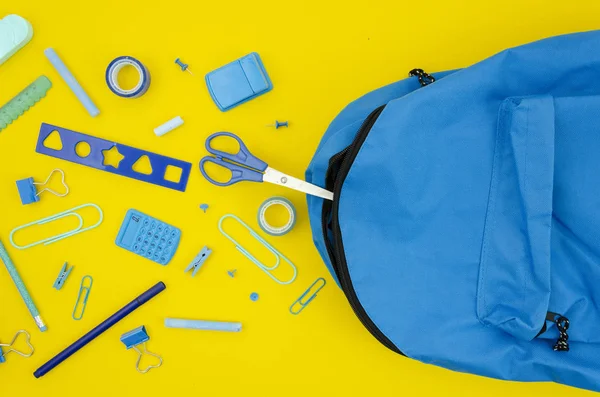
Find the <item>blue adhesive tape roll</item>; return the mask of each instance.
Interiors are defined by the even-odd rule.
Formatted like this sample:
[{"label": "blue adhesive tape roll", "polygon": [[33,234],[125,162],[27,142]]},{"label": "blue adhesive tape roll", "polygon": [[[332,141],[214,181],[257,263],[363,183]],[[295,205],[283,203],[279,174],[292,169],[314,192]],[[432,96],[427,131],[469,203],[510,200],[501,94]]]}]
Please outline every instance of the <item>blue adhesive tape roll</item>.
[{"label": "blue adhesive tape roll", "polygon": [[[296,221],[296,210],[292,203],[287,199],[283,197],[272,197],[263,202],[259,208],[258,215],[258,222],[261,229],[268,234],[275,236],[279,236],[287,234],[294,226]],[[278,227],[273,226],[268,223],[265,216],[267,209],[275,205],[280,205],[287,209],[289,214],[289,218],[285,225]]]},{"label": "blue adhesive tape roll", "polygon": [[[149,88],[151,79],[149,71],[141,62],[134,58],[129,56],[120,56],[112,61],[108,66],[106,72],[106,82],[111,91],[118,96],[128,98],[137,98],[145,94]],[[118,76],[121,70],[127,66],[133,66],[138,72],[140,79],[135,87],[131,89],[124,89],[119,86],[118,80]]]}]

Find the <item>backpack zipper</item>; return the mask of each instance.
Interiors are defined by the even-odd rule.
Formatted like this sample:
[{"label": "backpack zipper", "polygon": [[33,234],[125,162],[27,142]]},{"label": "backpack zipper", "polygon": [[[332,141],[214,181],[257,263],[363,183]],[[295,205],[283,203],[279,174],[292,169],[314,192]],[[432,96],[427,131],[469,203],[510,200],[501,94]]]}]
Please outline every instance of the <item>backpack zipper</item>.
[{"label": "backpack zipper", "polygon": [[[344,181],[361,147],[373,126],[385,107],[385,104],[374,110],[365,120],[359,129],[352,143],[343,150],[332,157],[329,162],[329,166],[326,175],[326,188],[334,191],[334,201],[324,200],[322,214],[322,227],[325,243],[332,265],[340,283],[341,287],[353,310],[361,322],[378,341],[394,352],[404,355],[379,329],[370,318],[359,301],[351,280],[344,251],[338,216],[339,212],[339,199]],[[332,239],[328,238],[330,229],[332,234]]]}]

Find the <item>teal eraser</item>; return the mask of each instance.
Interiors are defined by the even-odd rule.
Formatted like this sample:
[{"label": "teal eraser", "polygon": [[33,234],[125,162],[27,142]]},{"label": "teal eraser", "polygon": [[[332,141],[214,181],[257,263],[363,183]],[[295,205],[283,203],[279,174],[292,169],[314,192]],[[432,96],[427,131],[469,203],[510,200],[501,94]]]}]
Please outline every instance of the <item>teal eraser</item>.
[{"label": "teal eraser", "polygon": [[2,64],[23,47],[33,38],[33,27],[27,20],[17,15],[12,14],[0,19],[0,65]]}]

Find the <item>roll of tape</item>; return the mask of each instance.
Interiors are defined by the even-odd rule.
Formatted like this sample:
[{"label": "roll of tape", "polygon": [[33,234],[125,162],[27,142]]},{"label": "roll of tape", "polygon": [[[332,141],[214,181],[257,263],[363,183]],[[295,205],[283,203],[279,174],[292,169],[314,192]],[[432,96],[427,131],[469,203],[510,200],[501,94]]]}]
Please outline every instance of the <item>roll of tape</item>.
[{"label": "roll of tape", "polygon": [[[286,234],[294,227],[296,220],[296,210],[292,203],[287,199],[283,197],[272,197],[265,201],[260,207],[258,213],[258,222],[261,229],[268,234],[275,236],[280,236]],[[267,209],[275,205],[280,205],[287,209],[289,214],[289,218],[285,225],[278,227],[273,226],[268,223],[265,216]]]},{"label": "roll of tape", "polygon": [[[108,66],[106,72],[106,81],[108,86],[112,92],[121,97],[130,98],[137,98],[146,93],[150,85],[150,75],[148,70],[141,62],[134,58],[129,56],[122,56],[113,60]],[[118,76],[121,70],[127,66],[131,66],[135,68],[139,74],[140,78],[136,86],[131,89],[124,89],[119,86],[118,80]]]}]

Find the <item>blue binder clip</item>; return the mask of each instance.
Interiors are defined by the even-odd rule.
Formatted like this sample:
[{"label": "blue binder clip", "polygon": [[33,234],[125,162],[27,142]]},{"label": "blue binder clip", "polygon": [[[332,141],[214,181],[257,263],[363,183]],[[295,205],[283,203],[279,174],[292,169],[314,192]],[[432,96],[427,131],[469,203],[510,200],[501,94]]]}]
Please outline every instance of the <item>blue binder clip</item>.
[{"label": "blue binder clip", "polygon": [[[19,193],[22,204],[25,205],[40,201],[40,197],[41,193],[47,191],[59,197],[64,197],[69,193],[69,189],[65,181],[65,176],[63,171],[59,169],[54,169],[43,183],[35,182],[32,177],[16,181],[17,188]],[[62,176],[62,183],[65,188],[65,193],[60,194],[53,190],[47,187],[43,189],[39,192],[37,190],[36,185],[46,185],[51,178],[54,172],[59,172]]]},{"label": "blue binder clip", "polygon": [[187,271],[193,270],[192,275],[193,278],[211,253],[212,252],[209,248],[205,246],[189,265],[186,268],[184,272],[189,272]]},{"label": "blue binder clip", "polygon": [[[147,350],[146,346],[146,342],[150,339],[146,331],[145,326],[141,326],[137,328],[124,334],[120,338],[121,342],[125,344],[126,348],[135,350],[138,354],[138,358],[136,362],[136,370],[142,374],[146,373],[153,368],[157,368],[161,366],[163,361],[160,356]],[[143,354],[146,354],[158,358],[159,362],[158,364],[150,365],[144,369],[140,369],[139,365],[142,358]],[[143,350],[140,350],[137,346],[142,345]]]},{"label": "blue binder clip", "polygon": [[60,290],[63,286],[67,278],[72,270],[73,270],[74,266],[67,268],[68,264],[69,263],[65,262],[62,267],[58,276],[53,285],[53,286],[56,290]]},{"label": "blue binder clip", "polygon": [[[303,311],[306,306],[308,306],[317,295],[317,294],[326,284],[326,280],[322,278],[318,278],[295,302],[291,305],[289,310],[291,314],[296,315]],[[306,299],[308,295],[312,290],[312,294]],[[316,287],[314,286],[319,285]]]},{"label": "blue binder clip", "polygon": [[[23,357],[27,358],[32,356],[34,352],[34,348],[30,341],[31,338],[29,333],[24,330],[19,330],[15,335],[10,343],[0,343],[0,364],[4,363],[6,360],[5,356],[11,353],[15,353]],[[29,352],[22,352],[14,348],[15,343],[18,338],[21,334],[25,335],[25,343],[30,348]],[[8,348],[6,352],[3,351],[2,347]]]}]

